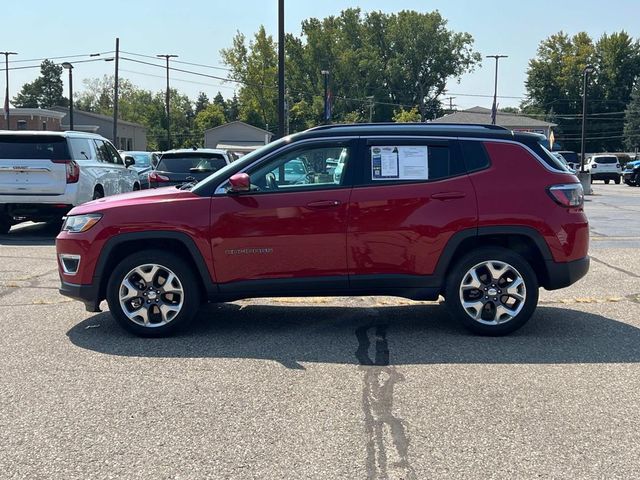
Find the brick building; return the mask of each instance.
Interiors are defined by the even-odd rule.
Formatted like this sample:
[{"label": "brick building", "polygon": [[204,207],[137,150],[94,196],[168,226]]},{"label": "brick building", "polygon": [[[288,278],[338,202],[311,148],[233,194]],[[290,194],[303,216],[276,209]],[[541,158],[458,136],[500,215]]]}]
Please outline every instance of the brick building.
[{"label": "brick building", "polygon": [[41,130],[62,131],[61,123],[64,113],[51,110],[35,108],[9,108],[9,126],[3,111],[0,114],[0,129],[9,130]]}]

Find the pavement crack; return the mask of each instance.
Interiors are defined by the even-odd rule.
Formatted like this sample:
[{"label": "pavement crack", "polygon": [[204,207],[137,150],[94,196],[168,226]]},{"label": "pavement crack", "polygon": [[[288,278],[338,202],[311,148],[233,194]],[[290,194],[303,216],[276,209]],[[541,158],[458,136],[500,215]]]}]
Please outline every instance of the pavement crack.
[{"label": "pavement crack", "polygon": [[640,275],[639,275],[635,273],[612,265],[597,258],[592,255],[591,254],[590,258],[597,263],[599,263],[617,271],[634,278],[640,278]]},{"label": "pavement crack", "polygon": [[[393,413],[393,397],[395,384],[406,380],[396,367],[390,365],[387,332],[388,325],[369,325],[357,328],[355,334],[358,341],[358,347],[355,353],[357,359],[365,373],[362,397],[367,454],[366,461],[367,478],[371,480],[387,480],[391,478],[402,478],[408,480],[417,480],[417,476],[408,459],[409,440],[406,430],[406,422]],[[374,342],[374,359],[368,354]],[[369,337],[369,333],[373,333],[373,343]]]}]

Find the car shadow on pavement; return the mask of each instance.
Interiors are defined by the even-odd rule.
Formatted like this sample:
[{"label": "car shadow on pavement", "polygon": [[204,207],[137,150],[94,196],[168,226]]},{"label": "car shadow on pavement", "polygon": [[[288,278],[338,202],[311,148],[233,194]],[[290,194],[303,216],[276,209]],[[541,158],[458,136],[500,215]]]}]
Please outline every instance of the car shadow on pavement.
[{"label": "car shadow on pavement", "polygon": [[55,245],[55,239],[60,231],[61,223],[57,222],[43,223],[32,223],[27,223],[15,225],[11,228],[8,234],[0,235],[0,245],[13,246],[51,246]]},{"label": "car shadow on pavement", "polygon": [[520,330],[506,337],[483,337],[470,334],[449,317],[443,307],[436,305],[424,305],[381,307],[326,307],[219,304],[204,308],[187,332],[177,336],[157,339],[138,338],[122,330],[107,312],[95,315],[70,329],[67,334],[71,342],[79,347],[110,355],[136,357],[264,359],[276,361],[289,368],[301,369],[304,362],[359,364],[357,332],[368,326],[385,326],[389,352],[388,362],[392,365],[477,363],[500,364],[634,363],[640,361],[640,329],[600,315],[570,309],[540,306],[531,321]]}]

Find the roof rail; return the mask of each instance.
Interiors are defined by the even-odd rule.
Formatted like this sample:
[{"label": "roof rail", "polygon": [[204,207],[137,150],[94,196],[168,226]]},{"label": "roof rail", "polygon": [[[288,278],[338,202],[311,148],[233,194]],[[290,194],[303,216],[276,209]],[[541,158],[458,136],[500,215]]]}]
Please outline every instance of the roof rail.
[{"label": "roof rail", "polygon": [[509,131],[509,129],[498,125],[484,124],[468,124],[437,122],[439,123],[427,122],[405,122],[401,123],[393,122],[378,122],[376,123],[354,123],[334,124],[322,125],[310,128],[308,131],[316,131],[344,127],[357,127],[361,128],[383,126],[412,126],[438,128],[442,127],[447,128],[453,128],[468,129],[468,128],[496,130],[505,131]]}]

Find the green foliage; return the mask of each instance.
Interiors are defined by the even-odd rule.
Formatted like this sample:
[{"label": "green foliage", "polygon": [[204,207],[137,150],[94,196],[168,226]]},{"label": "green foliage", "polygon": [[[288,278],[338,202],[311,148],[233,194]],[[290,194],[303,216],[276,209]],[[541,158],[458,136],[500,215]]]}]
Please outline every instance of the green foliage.
[{"label": "green foliage", "polygon": [[400,123],[418,122],[422,119],[417,107],[413,107],[412,109],[408,110],[402,108],[399,110],[395,110],[393,118],[393,122]]},{"label": "green foliage", "polygon": [[195,113],[196,115],[202,111],[209,106],[210,102],[208,97],[205,92],[199,92],[198,98],[197,99],[195,103]]},{"label": "green foliage", "polygon": [[[321,70],[330,70],[330,87],[333,99],[332,120],[336,122],[361,121],[369,117],[369,97],[373,97],[375,107],[372,112],[374,121],[391,121],[398,106],[408,105],[417,107],[422,120],[437,116],[442,110],[437,98],[443,91],[447,81],[472,70],[482,57],[472,49],[473,39],[469,34],[454,32],[446,28],[447,23],[438,12],[426,13],[407,11],[391,14],[379,12],[363,13],[358,9],[351,8],[324,19],[311,18],[302,22],[302,31],[299,37],[290,34],[286,36],[286,83],[290,117],[290,130],[295,131],[322,123],[324,95],[324,80]],[[238,92],[240,119],[263,128],[268,124],[273,127],[277,121],[277,59],[276,44],[261,26],[252,41],[247,44],[246,37],[238,31],[231,47],[220,52],[224,62],[232,69],[231,78],[242,83]]]},{"label": "green foliage", "polygon": [[208,105],[205,109],[200,111],[195,117],[194,123],[194,127],[196,131],[201,138],[204,138],[204,133],[207,129],[219,126],[226,122],[224,110],[219,104],[214,103]]},{"label": "green foliage", "polygon": [[615,151],[621,149],[625,106],[629,103],[635,78],[640,74],[640,44],[623,31],[609,35],[605,34],[595,43],[584,31],[572,37],[562,32],[555,34],[541,42],[536,58],[530,60],[526,79],[527,98],[522,107],[525,114],[534,114],[559,124],[555,134],[565,148],[578,151],[580,146],[583,71],[586,65],[595,66],[595,72],[591,75],[587,90],[588,107],[587,140],[586,151]]},{"label": "green foliage", "polygon": [[49,108],[55,106],[68,106],[68,100],[63,95],[63,82],[61,76],[63,72],[63,67],[49,60],[44,60],[41,64],[40,71],[40,75],[32,82],[23,85],[20,92],[13,98],[12,103],[19,108]]},{"label": "green foliage", "polygon": [[625,117],[624,132],[625,142],[625,146],[628,151],[634,151],[640,147],[640,82],[635,84],[631,97],[631,100],[626,110]]}]

